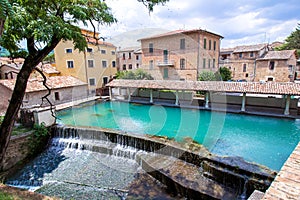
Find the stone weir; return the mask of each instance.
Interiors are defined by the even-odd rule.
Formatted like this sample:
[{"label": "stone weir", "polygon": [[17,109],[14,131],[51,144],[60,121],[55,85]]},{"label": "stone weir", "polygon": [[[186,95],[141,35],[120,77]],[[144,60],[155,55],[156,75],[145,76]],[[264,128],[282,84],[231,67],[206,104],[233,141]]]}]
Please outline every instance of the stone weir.
[{"label": "stone weir", "polygon": [[[230,157],[222,157],[211,154],[206,148],[199,144],[188,138],[184,142],[180,143],[176,142],[165,137],[161,137],[146,135],[139,135],[108,129],[85,127],[59,126],[55,126],[51,128],[52,137],[61,141],[57,144],[80,149],[84,149],[111,155],[124,156],[136,160],[146,172],[167,186],[175,195],[180,195],[192,199],[245,199],[249,197],[255,189],[264,192],[270,185],[276,175],[276,172],[255,164],[245,162],[242,158]],[[65,143],[61,142],[65,139],[73,139]],[[127,147],[125,148],[117,148],[119,147]]]}]

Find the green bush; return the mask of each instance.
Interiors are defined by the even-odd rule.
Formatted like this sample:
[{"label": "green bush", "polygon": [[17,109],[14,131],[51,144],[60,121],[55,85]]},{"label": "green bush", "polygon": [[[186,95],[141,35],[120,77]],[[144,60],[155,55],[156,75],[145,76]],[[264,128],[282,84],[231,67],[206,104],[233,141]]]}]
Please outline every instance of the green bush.
[{"label": "green bush", "polygon": [[29,139],[29,144],[28,142],[29,150],[29,156],[34,156],[43,151],[47,145],[48,141],[50,137],[50,134],[48,130],[43,123],[40,125],[34,125],[34,131],[32,135]]}]

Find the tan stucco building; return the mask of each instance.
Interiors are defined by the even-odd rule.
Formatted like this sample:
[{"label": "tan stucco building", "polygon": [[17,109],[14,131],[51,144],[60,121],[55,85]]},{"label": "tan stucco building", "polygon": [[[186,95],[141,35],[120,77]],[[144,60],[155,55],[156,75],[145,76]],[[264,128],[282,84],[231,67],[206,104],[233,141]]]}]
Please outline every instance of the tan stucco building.
[{"label": "tan stucco building", "polygon": [[[64,103],[73,102],[71,101],[83,99],[87,97],[87,83],[84,82],[71,76],[51,76],[53,77],[48,77],[46,82],[47,86],[51,89],[51,93],[48,98],[53,105],[58,105]],[[40,76],[39,78],[30,78],[28,81],[25,95],[22,103],[22,107],[43,106],[50,106],[46,100],[43,101],[42,99],[48,92],[47,88],[43,84],[43,80]],[[0,90],[1,94],[0,103],[0,112],[6,111],[10,99],[14,88],[15,83],[15,79],[8,79],[6,80],[0,80]]]},{"label": "tan stucco building", "polygon": [[216,72],[218,68],[218,62],[220,47],[220,41],[223,37],[217,34],[199,29],[193,30],[178,30],[146,38],[140,39],[143,54],[142,55],[142,64],[141,68],[149,72],[156,80],[197,80],[198,74],[202,71],[207,70]]},{"label": "tan stucco building", "polygon": [[124,48],[117,51],[117,67],[119,71],[134,70],[139,69],[142,64],[142,52],[140,47],[126,47],[128,48]]},{"label": "tan stucco building", "polygon": [[[88,47],[84,52],[80,52],[76,49],[74,49],[74,45],[72,41],[61,41],[54,50],[56,63],[56,69],[61,72],[61,75],[70,75],[88,83],[89,94],[95,94],[96,89],[102,87],[115,75],[117,71],[116,62],[116,47],[109,43],[99,40],[94,39],[93,32],[85,30],[82,30],[83,34],[87,36],[86,37],[88,43]],[[96,34],[95,37],[99,39],[99,34]]]}]

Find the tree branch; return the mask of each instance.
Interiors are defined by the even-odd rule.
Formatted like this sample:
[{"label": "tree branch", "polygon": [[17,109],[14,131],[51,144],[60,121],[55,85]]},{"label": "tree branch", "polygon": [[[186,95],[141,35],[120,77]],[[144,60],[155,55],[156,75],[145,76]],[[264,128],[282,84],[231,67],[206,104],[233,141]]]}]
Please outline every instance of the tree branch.
[{"label": "tree branch", "polygon": [[41,107],[43,104],[45,99],[48,103],[49,103],[52,117],[54,117],[56,119],[58,118],[55,116],[55,112],[53,111],[55,107],[48,98],[48,96],[52,95],[51,94],[51,90],[47,84],[46,85],[47,78],[44,74],[43,71],[36,67],[35,70],[40,73],[40,74],[43,78],[43,84],[46,88],[48,92],[45,96],[42,97],[42,102]]}]

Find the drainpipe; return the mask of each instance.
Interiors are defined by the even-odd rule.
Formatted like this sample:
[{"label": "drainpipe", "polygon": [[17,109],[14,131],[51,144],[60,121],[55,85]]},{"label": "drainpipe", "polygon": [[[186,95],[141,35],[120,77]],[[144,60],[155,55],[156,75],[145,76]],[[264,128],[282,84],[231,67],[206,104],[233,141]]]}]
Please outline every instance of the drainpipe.
[{"label": "drainpipe", "polygon": [[88,78],[87,63],[86,56],[86,52],[84,49],[84,63],[85,71],[86,81],[88,84],[88,97],[90,93],[90,86]]},{"label": "drainpipe", "polygon": [[199,31],[198,36],[197,40],[198,38],[197,52],[197,60],[196,73],[197,75],[196,80],[197,82],[199,74],[199,70],[200,56],[200,32]]},{"label": "drainpipe", "polygon": [[256,76],[256,60],[255,58],[254,65],[253,78],[252,82],[253,81],[254,83]]}]

